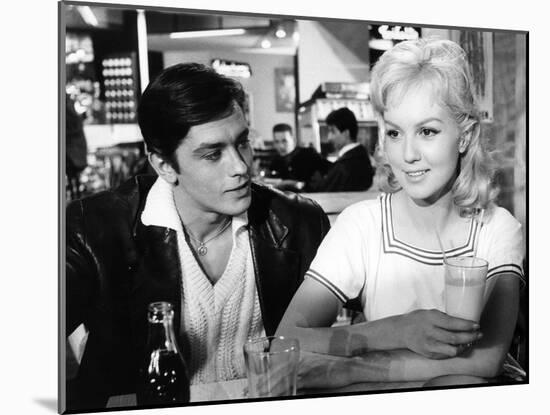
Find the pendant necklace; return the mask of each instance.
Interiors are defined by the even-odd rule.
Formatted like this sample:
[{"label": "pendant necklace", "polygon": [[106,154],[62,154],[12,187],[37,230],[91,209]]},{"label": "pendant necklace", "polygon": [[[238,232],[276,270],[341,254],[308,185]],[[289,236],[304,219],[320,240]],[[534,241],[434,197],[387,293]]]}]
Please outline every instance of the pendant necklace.
[{"label": "pendant necklace", "polygon": [[231,223],[231,219],[229,219],[215,235],[204,241],[201,241],[193,236],[189,230],[187,230],[189,237],[199,245],[197,249],[197,251],[200,256],[204,256],[207,254],[208,250],[206,246],[207,243],[215,239],[223,233],[228,227]]}]

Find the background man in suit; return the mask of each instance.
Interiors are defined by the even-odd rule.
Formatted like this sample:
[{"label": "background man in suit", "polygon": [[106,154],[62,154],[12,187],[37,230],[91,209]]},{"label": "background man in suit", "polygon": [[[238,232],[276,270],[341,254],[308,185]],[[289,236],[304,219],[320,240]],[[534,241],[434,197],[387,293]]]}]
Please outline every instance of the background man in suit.
[{"label": "background man in suit", "polygon": [[327,116],[326,121],[328,128],[328,138],[338,152],[338,158],[329,172],[323,179],[312,183],[306,189],[307,191],[326,192],[351,191],[361,191],[369,189],[372,184],[373,178],[373,170],[369,156],[364,146],[357,142],[357,137],[358,127],[356,118],[353,112],[347,108],[343,107],[332,112]]},{"label": "background man in suit", "polygon": [[278,154],[273,160],[270,167],[271,171],[283,180],[277,187],[283,189],[299,191],[310,182],[315,174],[321,176],[327,173],[331,163],[326,160],[312,147],[303,147],[297,146],[296,141],[293,135],[292,129],[289,124],[280,123],[273,126],[273,141]]}]

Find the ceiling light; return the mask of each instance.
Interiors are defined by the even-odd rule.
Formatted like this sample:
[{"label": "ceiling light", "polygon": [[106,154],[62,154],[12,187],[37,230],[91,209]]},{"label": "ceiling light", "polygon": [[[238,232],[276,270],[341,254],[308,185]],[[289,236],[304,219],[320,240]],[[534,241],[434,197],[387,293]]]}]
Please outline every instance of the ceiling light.
[{"label": "ceiling light", "polygon": [[214,59],[211,64],[213,69],[218,73],[228,76],[246,78],[251,78],[251,69],[249,64],[219,59]]},{"label": "ceiling light", "polygon": [[170,33],[169,37],[173,39],[194,38],[206,37],[225,36],[229,36],[242,35],[246,33],[246,29],[218,29],[214,30],[189,31],[185,32],[176,32]]},{"label": "ceiling light", "polygon": [[413,40],[419,38],[419,34],[414,28],[410,27],[395,26],[391,27],[387,25],[381,25],[378,30],[383,39],[394,40]]},{"label": "ceiling light", "polygon": [[265,49],[267,49],[271,47],[271,42],[267,39],[263,39],[261,43],[261,47]]},{"label": "ceiling light", "polygon": [[92,26],[97,27],[99,23],[98,22],[97,18],[89,6],[77,6],[77,9],[82,18],[85,22],[86,23]]},{"label": "ceiling light", "polygon": [[277,38],[285,38],[286,36],[286,32],[281,26],[280,29],[279,27],[275,33],[275,34]]}]

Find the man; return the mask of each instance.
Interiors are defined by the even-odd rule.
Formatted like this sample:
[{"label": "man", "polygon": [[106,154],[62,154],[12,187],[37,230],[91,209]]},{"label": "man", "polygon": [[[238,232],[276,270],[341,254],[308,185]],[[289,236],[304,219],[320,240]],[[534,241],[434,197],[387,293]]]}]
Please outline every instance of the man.
[{"label": "man", "polygon": [[338,158],[329,172],[323,179],[313,183],[306,189],[309,191],[326,192],[359,191],[367,190],[371,187],[373,178],[373,171],[369,156],[364,146],[357,142],[358,125],[354,113],[345,107],[332,111],[325,120],[328,127],[328,138],[338,153]]},{"label": "man", "polygon": [[76,197],[80,197],[80,174],[87,166],[87,143],[83,127],[83,120],[80,114],[77,113],[74,106],[75,102],[71,99],[69,94],[65,94],[66,98],[66,173],[69,186],[69,191],[71,198]]},{"label": "man", "polygon": [[283,182],[277,186],[278,188],[298,191],[310,182],[315,174],[321,176],[327,173],[330,163],[326,160],[312,148],[298,147],[292,133],[292,129],[287,123],[276,124],[273,128],[273,141],[278,154],[271,163],[270,169],[283,179]]},{"label": "man", "polygon": [[164,70],[144,91],[138,110],[139,123],[149,154],[149,160],[159,177],[138,176],[118,188],[72,203],[67,210],[66,310],[67,335],[83,322],[89,332],[86,347],[74,386],[69,392],[70,409],[96,409],[104,407],[108,396],[135,393],[136,379],[147,337],[147,305],[156,301],[169,301],[174,307],[174,325],[180,346],[186,359],[192,384],[228,380],[245,376],[242,346],[247,339],[274,333],[283,314],[328,229],[328,219],[317,204],[296,195],[286,195],[251,183],[252,153],[248,138],[249,131],[243,113],[244,94],[241,85],[199,64],[179,64]]}]

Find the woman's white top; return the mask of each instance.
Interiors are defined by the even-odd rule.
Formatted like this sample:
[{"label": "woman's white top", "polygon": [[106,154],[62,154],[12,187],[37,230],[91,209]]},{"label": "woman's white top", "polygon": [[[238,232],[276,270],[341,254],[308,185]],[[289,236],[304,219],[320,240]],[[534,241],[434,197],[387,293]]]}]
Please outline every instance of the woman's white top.
[{"label": "woman's white top", "polygon": [[[360,297],[365,317],[369,321],[406,313],[418,309],[437,309],[444,312],[444,273],[442,252],[424,249],[399,240],[395,237],[392,214],[392,194],[381,194],[378,198],[359,202],[348,207],[339,216],[335,224],[322,242],[306,276],[323,284],[343,302]],[[444,251],[447,257],[475,255],[489,261],[485,295],[486,300],[499,275],[506,273],[517,275],[524,282],[522,264],[524,253],[521,225],[505,208],[495,207],[489,218],[485,218],[483,224],[471,219],[467,241],[455,241],[460,245]]]}]

